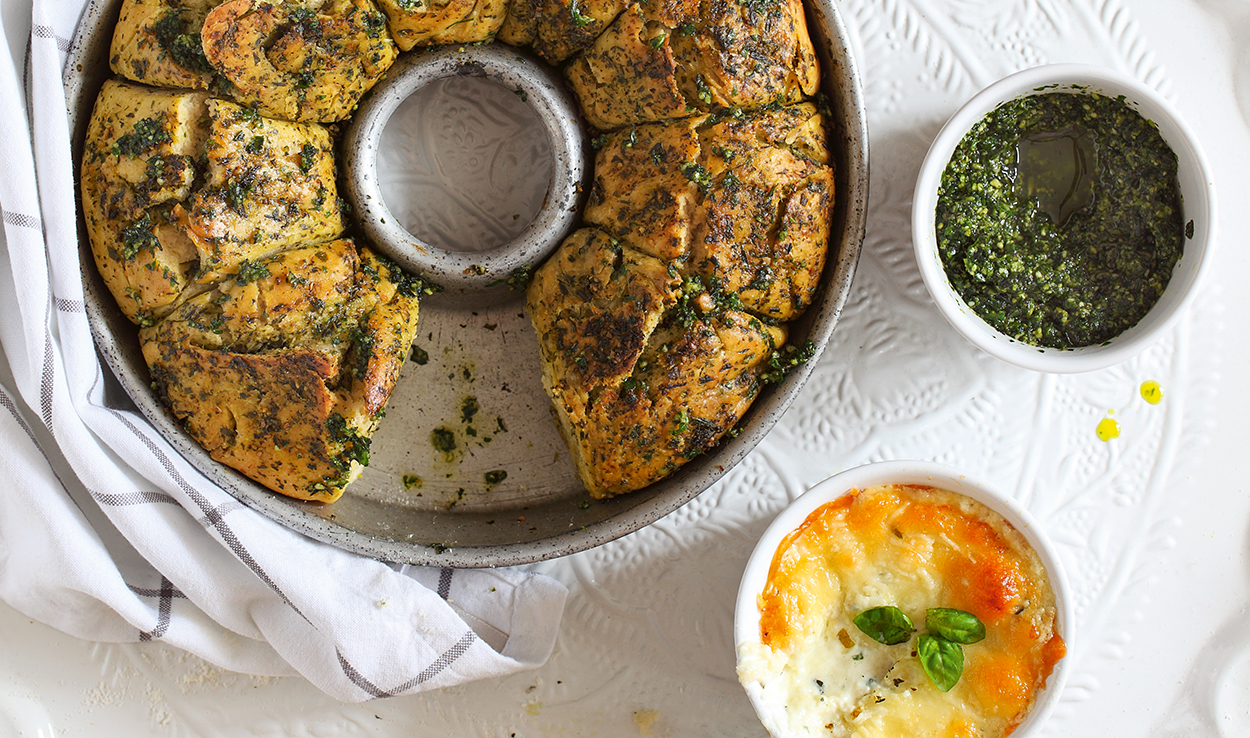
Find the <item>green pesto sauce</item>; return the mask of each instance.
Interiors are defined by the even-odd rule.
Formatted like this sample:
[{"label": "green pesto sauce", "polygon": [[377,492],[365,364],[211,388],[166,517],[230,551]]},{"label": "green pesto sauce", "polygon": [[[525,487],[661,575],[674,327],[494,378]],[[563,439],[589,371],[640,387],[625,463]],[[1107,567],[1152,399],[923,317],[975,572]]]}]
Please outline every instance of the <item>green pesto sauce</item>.
[{"label": "green pesto sauce", "polygon": [[431,444],[435,450],[448,454],[456,450],[457,446],[454,433],[449,429],[440,426],[431,432]]},{"label": "green pesto sauce", "polygon": [[467,396],[462,400],[461,407],[461,417],[463,421],[467,423],[471,422],[480,409],[480,406],[475,396]]},{"label": "green pesto sauce", "polygon": [[1054,348],[1073,348],[1104,343],[1137,323],[1160,298],[1181,255],[1186,228],[1182,222],[1176,157],[1154,126],[1120,100],[1091,93],[1050,92],[1017,99],[994,109],[964,136],[943,173],[936,211],[937,247],[950,283],[972,310],[1000,332],[1031,345]]}]

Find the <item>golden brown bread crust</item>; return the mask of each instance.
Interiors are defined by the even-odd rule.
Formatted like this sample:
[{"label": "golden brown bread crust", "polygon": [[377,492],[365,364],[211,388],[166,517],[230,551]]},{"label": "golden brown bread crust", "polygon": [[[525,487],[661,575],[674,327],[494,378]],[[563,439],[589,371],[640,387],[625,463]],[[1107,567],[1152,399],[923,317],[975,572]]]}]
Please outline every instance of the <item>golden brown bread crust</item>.
[{"label": "golden brown bread crust", "polygon": [[819,68],[807,28],[802,0],[779,0],[761,3],[744,0],[705,0],[690,9],[657,5],[656,20],[671,27],[677,34],[669,39],[674,47],[674,55],[680,69],[679,82],[688,103],[700,110],[714,110],[720,108],[757,108],[772,104],[796,102],[817,93],[819,82]]},{"label": "golden brown bread crust", "polygon": [[[277,119],[308,122],[334,122],[349,118],[361,96],[382,78],[397,56],[396,44],[387,28],[387,18],[372,0],[311,0],[287,3],[277,0],[124,0],[112,41],[110,57],[111,70],[129,80],[159,86],[209,90]],[[470,27],[490,28],[481,38],[466,38],[461,27],[451,29],[429,42],[446,42],[487,39],[503,21],[505,0],[471,0],[468,15],[475,21]],[[461,18],[448,20],[449,25],[466,22]],[[458,8],[465,0],[453,1]]]},{"label": "golden brown bread crust", "polygon": [[211,129],[205,148],[207,164],[206,181],[180,217],[200,254],[199,282],[212,282],[237,269],[242,261],[253,260],[290,246],[333,239],[344,231],[335,182],[333,142],[329,132],[320,125],[267,119],[248,108],[220,100],[209,100],[206,107]]},{"label": "golden brown bread crust", "polygon": [[812,304],[824,266],[832,223],[834,184],[823,114],[810,102],[715,120],[709,118],[699,132],[704,154],[702,163],[713,183],[704,200],[690,255],[692,269],[720,289],[737,295],[748,311],[777,321],[795,320]]},{"label": "golden brown bread crust", "polygon": [[333,0],[299,5],[263,0],[228,0],[207,13],[201,33],[204,52],[209,62],[230,82],[231,98],[272,117],[294,121],[337,122],[350,116],[361,96],[379,81],[397,57],[396,46],[386,27],[386,18],[371,0]]},{"label": "golden brown bread crust", "polygon": [[574,55],[590,47],[621,12],[630,4],[628,0],[537,0],[537,18],[533,48],[537,54],[552,64],[561,64]]},{"label": "golden brown bread crust", "polygon": [[761,388],[760,371],[774,350],[785,341],[785,329],[767,325],[743,312],[727,310],[715,315],[702,315],[687,324],[673,312],[650,339],[633,375],[617,388],[606,390],[592,401],[584,418],[570,417],[565,431],[584,481],[593,497],[604,498],[639,489],[663,478],[697,456],[711,449],[737,424]]},{"label": "golden brown bread crust", "polygon": [[389,29],[400,51],[407,51],[415,47],[443,44],[483,42],[492,40],[499,31],[508,13],[508,3],[504,0],[378,0],[378,5],[387,16]]},{"label": "golden brown bread crust", "polygon": [[604,441],[603,419],[593,418],[596,404],[619,392],[621,386],[633,375],[643,351],[667,309],[677,304],[680,277],[659,259],[624,246],[601,230],[588,228],[574,232],[536,273],[527,291],[527,310],[538,334],[544,386],[553,402],[553,410],[581,478],[594,497],[607,497],[620,489],[610,469],[594,465],[594,452]]},{"label": "golden brown bread crust", "polygon": [[698,119],[690,118],[666,124],[640,125],[600,137],[594,165],[594,178],[583,216],[587,222],[599,226],[632,247],[665,260],[684,259],[689,250],[696,210],[700,199],[699,185],[682,170],[683,165],[698,163],[701,147],[697,133]]},{"label": "golden brown bread crust", "polygon": [[564,72],[588,123],[599,130],[608,130],[627,125],[681,117],[697,110],[686,100],[678,82],[678,69],[672,46],[666,42],[670,34],[654,23],[649,24],[639,6],[632,6],[618,16],[584,53],[569,63]]},{"label": "golden brown bread crust", "polygon": [[648,339],[666,310],[677,304],[681,277],[662,260],[626,247],[599,229],[585,228],[574,232],[536,273],[527,291],[527,306],[538,335],[543,362],[557,387],[568,381],[586,390],[617,385],[630,375]]},{"label": "golden brown bread crust", "polygon": [[[297,284],[272,275],[310,267],[305,246],[342,235],[329,132],[305,121],[341,121],[394,61],[398,48],[499,39],[528,46],[553,64],[572,59],[565,71],[591,125],[614,131],[600,153],[584,229],[570,237],[530,286],[528,306],[543,347],[544,378],[583,479],[594,496],[605,497],[650,484],[716,443],[745,413],[786,334],[776,323],[796,318],[812,302],[828,239],[832,181],[821,118],[810,105],[780,106],[813,95],[819,78],[800,0],[768,4],[730,0],[375,0],[330,0],[125,0],[111,61],[117,73],[161,84],[213,89],[242,105],[192,94],[125,89],[141,102],[98,102],[97,109],[118,108],[90,139],[82,183],[89,230],[101,272],[128,318],[149,326],[174,310],[168,321],[144,332],[144,352],[171,406],[213,456],[283,493],[323,500],[336,498],[355,469],[343,455],[365,443],[396,379],[415,326],[417,304],[397,298],[393,281],[380,279],[374,297],[335,298],[364,273],[388,271],[363,252],[358,267]],[[170,139],[109,159],[119,139],[153,129]],[[362,440],[325,438],[333,417]],[[353,330],[350,340],[327,328],[330,317]],[[199,38],[204,57],[186,53],[190,38]]]},{"label": "golden brown bread crust", "polygon": [[206,285],[238,270],[239,265],[292,245],[336,238],[344,229],[337,198],[331,136],[323,126],[268,120],[248,109],[195,92],[161,90],[110,80],[102,86],[85,137],[80,183],[87,226],[97,267],[126,317],[140,324],[149,325],[170,311],[193,285]]},{"label": "golden brown bread crust", "polygon": [[157,90],[108,80],[97,98],[85,139],[80,179],[84,216],[95,261],[103,279],[126,318],[141,324],[150,324],[170,310],[194,277],[198,258],[194,246],[180,234],[171,209],[189,197],[195,177],[195,163],[208,132],[202,123],[206,98],[204,94]]},{"label": "golden brown bread crust", "polygon": [[198,89],[208,89],[216,76],[203,54],[200,31],[208,11],[222,0],[123,0],[119,18],[112,38],[110,50],[110,67],[116,73],[132,80],[156,86]]},{"label": "golden brown bread crust", "polygon": [[516,47],[527,47],[532,45],[536,37],[538,21],[538,8],[543,0],[507,0],[504,20],[496,36],[497,40]]},{"label": "golden brown bread crust", "polygon": [[535,275],[527,293],[527,308],[539,337],[545,387],[553,400],[553,408],[582,480],[594,498],[604,498],[638,489],[669,474],[683,463],[710,448],[737,423],[761,387],[760,372],[775,349],[784,342],[785,332],[742,312],[715,304],[710,294],[693,284],[684,284],[676,264],[633,249],[595,228],[576,231]]},{"label": "golden brown bread crust", "polygon": [[581,56],[571,62],[565,73],[590,125],[605,130],[727,108],[753,109],[772,104],[797,102],[817,93],[820,71],[807,29],[801,0],[782,0],[774,3],[716,0],[689,2],[672,1],[634,4],[621,13]]},{"label": "golden brown bread crust", "polygon": [[329,502],[335,500],[368,460],[368,443],[416,331],[418,310],[416,296],[402,294],[390,266],[346,240],[287,250],[189,300],[157,326],[141,331],[142,350],[160,394],[193,438],[215,458],[276,491],[296,498]]},{"label": "golden brown bread crust", "polygon": [[704,115],[671,122],[635,126],[604,135],[595,162],[595,177],[584,213],[585,220],[602,228],[631,247],[664,259],[682,261],[684,270],[701,275],[709,286],[737,295],[745,309],[774,320],[793,321],[811,304],[825,261],[833,199],[833,171],[828,165],[823,118],[813,104],[801,104],[725,118]]}]

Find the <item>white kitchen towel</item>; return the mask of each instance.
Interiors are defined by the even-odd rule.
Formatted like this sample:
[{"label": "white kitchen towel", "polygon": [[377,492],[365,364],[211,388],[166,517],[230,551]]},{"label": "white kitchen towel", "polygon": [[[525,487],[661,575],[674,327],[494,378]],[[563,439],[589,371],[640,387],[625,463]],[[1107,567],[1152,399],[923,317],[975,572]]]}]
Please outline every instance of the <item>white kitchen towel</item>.
[{"label": "white kitchen towel", "polygon": [[19,612],[82,638],[109,641],[158,640],[178,646],[224,668],[262,675],[302,675],[337,700],[358,701],[437,688],[537,667],[549,657],[568,592],[560,582],[521,570],[458,570],[387,565],[306,538],[245,507],[194,469],[134,409],[98,358],[88,326],[78,252],[75,192],[62,68],[86,0],[4,0],[0,20],[7,51],[0,60],[0,208],[4,248],[0,256],[0,476],[0,596]]}]

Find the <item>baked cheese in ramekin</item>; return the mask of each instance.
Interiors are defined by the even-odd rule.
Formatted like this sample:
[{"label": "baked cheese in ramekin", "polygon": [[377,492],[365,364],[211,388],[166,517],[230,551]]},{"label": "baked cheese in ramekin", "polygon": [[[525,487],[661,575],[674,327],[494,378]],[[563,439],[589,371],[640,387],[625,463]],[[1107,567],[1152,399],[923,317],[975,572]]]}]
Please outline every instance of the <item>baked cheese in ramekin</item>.
[{"label": "baked cheese in ramekin", "polygon": [[[1062,612],[1048,567],[1028,538],[1002,513],[936,479],[904,475],[901,482],[842,486],[839,493],[822,490],[827,501],[802,506],[802,519],[778,519],[784,530],[770,529],[744,579],[739,611],[738,674],[766,726],[774,736],[995,738],[1011,734],[1031,717],[1066,649],[1060,627]],[[983,628],[974,641],[951,642],[939,616],[951,613]],[[871,623],[884,613],[907,624],[887,646]],[[752,608],[746,630],[742,611]],[[867,626],[857,625],[857,617],[865,614]],[[753,567],[759,577],[747,586]]]}]

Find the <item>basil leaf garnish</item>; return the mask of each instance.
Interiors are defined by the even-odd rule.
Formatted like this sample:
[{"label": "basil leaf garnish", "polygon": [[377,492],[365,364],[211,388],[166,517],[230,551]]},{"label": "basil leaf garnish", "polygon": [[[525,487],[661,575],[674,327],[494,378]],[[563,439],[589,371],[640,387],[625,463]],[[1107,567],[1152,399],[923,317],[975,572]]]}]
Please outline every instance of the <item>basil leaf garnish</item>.
[{"label": "basil leaf garnish", "polygon": [[915,630],[912,621],[899,608],[892,606],[881,606],[866,610],[853,619],[853,623],[864,633],[880,643],[887,645],[896,645],[907,641]]},{"label": "basil leaf garnish", "polygon": [[917,653],[923,669],[933,683],[943,692],[947,692],[959,681],[964,665],[964,656],[962,646],[939,636],[926,633],[919,636],[917,644]]},{"label": "basil leaf garnish", "polygon": [[928,631],[955,643],[966,645],[982,641],[986,636],[986,626],[973,614],[962,610],[951,608],[933,608],[926,611],[925,625]]}]

